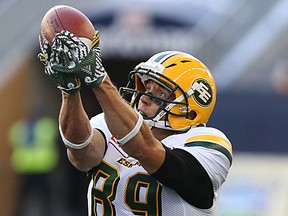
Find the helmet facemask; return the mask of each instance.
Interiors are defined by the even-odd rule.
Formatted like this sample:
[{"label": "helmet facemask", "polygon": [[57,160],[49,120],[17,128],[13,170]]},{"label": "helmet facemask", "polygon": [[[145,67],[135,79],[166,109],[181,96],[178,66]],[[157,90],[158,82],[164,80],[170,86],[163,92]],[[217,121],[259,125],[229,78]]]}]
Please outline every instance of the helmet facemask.
[{"label": "helmet facemask", "polygon": [[[147,62],[139,64],[134,70],[129,73],[129,81],[126,87],[120,87],[120,93],[125,100],[137,111],[139,111],[138,108],[139,101],[141,96],[144,95],[148,96],[151,100],[153,102],[159,106],[159,107],[154,116],[148,118],[144,113],[140,111],[143,116],[145,121],[151,128],[155,127],[164,129],[169,130],[178,131],[172,128],[171,127],[168,118],[169,115],[186,118],[188,118],[189,114],[189,110],[187,94],[183,91],[181,87],[172,80],[165,76],[161,74],[161,67],[164,67],[160,64],[155,64],[155,62]],[[170,92],[166,98],[160,98],[155,96],[149,92],[146,92],[145,81],[152,80]],[[181,107],[181,111],[177,113],[171,111],[172,108],[176,106]],[[182,95],[176,99],[176,92],[178,92],[177,95]],[[179,130],[179,131],[183,131],[183,129]],[[184,129],[187,130],[187,128]]]}]

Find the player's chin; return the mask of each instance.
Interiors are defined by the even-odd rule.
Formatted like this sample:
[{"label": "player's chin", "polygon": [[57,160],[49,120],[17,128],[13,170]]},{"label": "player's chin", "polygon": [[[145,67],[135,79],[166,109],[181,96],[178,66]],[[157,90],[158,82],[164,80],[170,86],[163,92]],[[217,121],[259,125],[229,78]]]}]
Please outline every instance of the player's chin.
[{"label": "player's chin", "polygon": [[149,105],[145,105],[147,104],[143,103],[138,106],[138,111],[143,117],[147,119],[152,118],[154,117],[156,112],[158,111],[159,108],[160,107],[152,103]]},{"label": "player's chin", "polygon": [[155,115],[154,111],[153,113],[151,112],[140,109],[138,109],[138,112],[142,115],[144,119],[152,119]]}]

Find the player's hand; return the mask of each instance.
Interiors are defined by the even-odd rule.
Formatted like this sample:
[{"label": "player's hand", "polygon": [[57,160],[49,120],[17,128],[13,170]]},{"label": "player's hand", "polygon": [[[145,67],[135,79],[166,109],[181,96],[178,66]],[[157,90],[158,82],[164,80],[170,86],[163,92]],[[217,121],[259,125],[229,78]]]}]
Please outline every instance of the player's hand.
[{"label": "player's hand", "polygon": [[63,44],[69,50],[62,58],[67,60],[60,60],[63,62],[69,61],[68,65],[53,65],[52,69],[60,73],[69,74],[73,74],[77,76],[89,86],[92,88],[96,88],[102,83],[105,78],[107,74],[102,64],[101,53],[99,42],[100,40],[98,31],[95,32],[91,47],[90,48],[82,41],[72,33],[64,30],[60,33],[56,35],[55,40],[59,42],[56,43]]},{"label": "player's hand", "polygon": [[[73,94],[79,91],[80,89],[80,82],[76,77],[75,75],[71,74],[65,74],[59,73],[55,71],[52,69],[53,65],[57,62],[59,63],[60,59],[64,59],[62,57],[60,58],[54,53],[52,48],[47,40],[43,39],[43,48],[41,45],[41,51],[38,55],[39,60],[44,64],[45,68],[45,74],[50,78],[57,84],[57,88],[66,93],[67,94]],[[58,61],[55,60],[58,59]]]}]

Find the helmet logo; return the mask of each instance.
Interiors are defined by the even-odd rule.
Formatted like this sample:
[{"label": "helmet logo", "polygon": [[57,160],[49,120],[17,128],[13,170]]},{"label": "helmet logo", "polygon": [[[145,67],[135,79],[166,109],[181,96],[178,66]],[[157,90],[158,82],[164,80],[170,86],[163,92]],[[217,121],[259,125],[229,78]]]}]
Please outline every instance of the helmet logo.
[{"label": "helmet logo", "polygon": [[210,85],[206,80],[202,79],[198,79],[194,81],[192,85],[192,88],[194,91],[193,97],[196,102],[201,106],[209,106],[212,100],[212,89]]}]

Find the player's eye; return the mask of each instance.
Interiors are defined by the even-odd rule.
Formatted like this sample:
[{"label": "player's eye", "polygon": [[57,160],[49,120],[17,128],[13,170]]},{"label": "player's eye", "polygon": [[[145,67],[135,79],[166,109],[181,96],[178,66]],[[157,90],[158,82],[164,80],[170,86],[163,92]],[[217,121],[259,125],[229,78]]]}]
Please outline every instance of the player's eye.
[{"label": "player's eye", "polygon": [[159,92],[159,96],[157,97],[164,98],[165,98],[165,95],[163,91],[161,89]]},{"label": "player's eye", "polygon": [[154,103],[158,106],[162,106],[164,102],[162,100],[154,98],[153,100],[153,104]]},{"label": "player's eye", "polygon": [[145,95],[149,97],[152,102],[158,106],[159,106],[163,105],[164,101],[163,103],[162,98],[157,97],[151,92],[148,91],[148,89],[145,93]]}]

